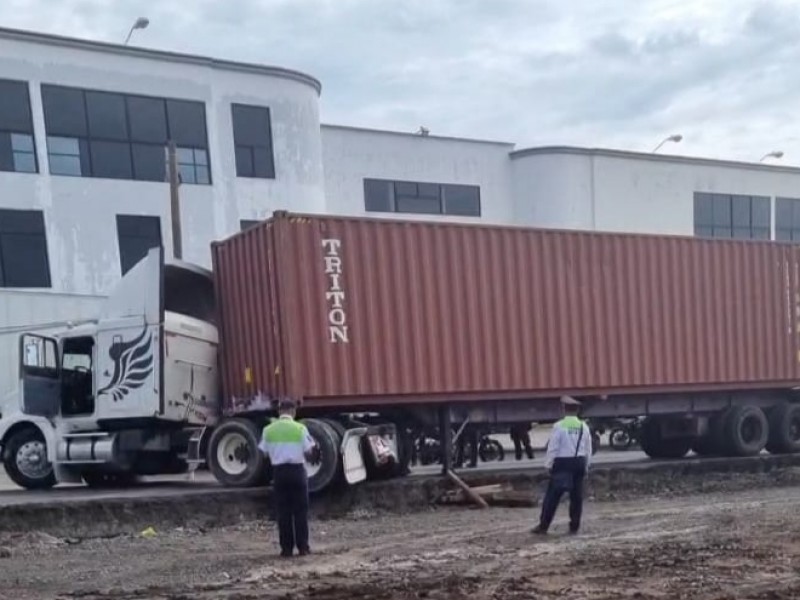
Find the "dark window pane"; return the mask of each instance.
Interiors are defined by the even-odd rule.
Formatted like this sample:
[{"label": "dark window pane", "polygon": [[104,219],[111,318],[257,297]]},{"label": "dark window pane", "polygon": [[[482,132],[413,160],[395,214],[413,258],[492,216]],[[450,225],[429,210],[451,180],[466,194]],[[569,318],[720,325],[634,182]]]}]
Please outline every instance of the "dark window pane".
[{"label": "dark window pane", "polygon": [[264,147],[271,146],[271,132],[270,113],[269,108],[234,104],[232,110],[234,137],[235,144],[239,145],[260,146]]},{"label": "dark window pane", "polygon": [[426,198],[417,198],[398,196],[396,199],[396,204],[397,212],[406,213],[437,214],[441,214],[441,209],[439,201]]},{"label": "dark window pane", "polygon": [[192,148],[176,148],[176,157],[179,164],[194,164],[194,152]]},{"label": "dark window pane", "polygon": [[127,141],[128,136],[124,97],[122,95],[102,92],[86,92],[86,99],[90,136],[94,138]]},{"label": "dark window pane", "polygon": [[29,134],[12,133],[10,136],[12,150],[17,151],[34,153],[34,147],[33,136]]},{"label": "dark window pane", "polygon": [[752,198],[751,212],[752,218],[752,223],[753,227],[763,227],[770,228],[770,198],[757,196]]},{"label": "dark window pane", "polygon": [[714,227],[712,232],[712,236],[716,238],[722,238],[729,239],[733,237],[732,228],[728,227]]},{"label": "dark window pane", "polygon": [[47,135],[83,136],[87,135],[86,115],[84,103],[84,96],[82,90],[76,89],[42,85],[41,88]]},{"label": "dark window pane", "polygon": [[50,282],[46,241],[44,235],[14,234],[5,234],[0,237],[0,253],[2,257],[3,287],[32,288],[50,287]]},{"label": "dark window pane", "polygon": [[752,239],[759,240],[770,240],[770,228],[766,227],[753,227],[752,230]]},{"label": "dark window pane", "polygon": [[695,236],[700,237],[709,238],[713,237],[713,231],[711,227],[705,226],[695,225]]},{"label": "dark window pane", "polygon": [[38,234],[45,235],[43,212],[34,210],[0,210],[0,234],[8,233],[23,234]]},{"label": "dark window pane", "polygon": [[390,188],[391,182],[383,180],[365,179],[364,180],[365,210],[372,212],[392,212]]},{"label": "dark window pane", "polygon": [[76,138],[53,137],[48,137],[47,140],[48,153],[53,154],[57,154],[79,156],[80,152],[79,142]]},{"label": "dark window pane", "polygon": [[458,185],[444,185],[443,188],[445,214],[464,216],[480,216],[480,189],[478,186]]},{"label": "dark window pane", "polygon": [[190,184],[197,183],[195,168],[193,165],[180,164],[178,168],[181,183]]},{"label": "dark window pane", "polygon": [[134,96],[127,97],[128,116],[130,128],[130,140],[138,142],[148,142],[166,145],[167,140],[167,126],[165,100],[159,99]]},{"label": "dark window pane", "polygon": [[127,143],[99,141],[90,141],[91,154],[92,174],[95,177],[121,179],[130,179],[133,177],[130,145]]},{"label": "dark window pane", "polygon": [[274,170],[272,153],[270,148],[257,146],[253,147],[254,169],[255,177],[264,178],[274,178]]},{"label": "dark window pane", "polygon": [[776,241],[791,241],[792,237],[792,233],[791,229],[776,228]]},{"label": "dark window pane", "polygon": [[733,230],[733,239],[753,239],[751,227],[735,227]]},{"label": "dark window pane", "polygon": [[417,188],[417,184],[412,182],[395,182],[394,184],[396,196],[405,196],[416,197],[418,194]]},{"label": "dark window pane", "polygon": [[716,227],[730,228],[732,224],[731,205],[731,198],[727,195],[714,195],[713,200],[713,225]]},{"label": "dark window pane", "polygon": [[247,146],[235,146],[236,172],[237,176],[242,177],[254,177],[255,173],[254,169],[252,148]]},{"label": "dark window pane", "polygon": [[161,245],[160,217],[149,216],[117,215],[117,224],[121,265],[123,275],[145,257],[150,249]]},{"label": "dark window pane", "polygon": [[43,213],[39,211],[11,210],[0,210],[0,285],[7,287],[26,287],[37,288],[50,286],[49,269]]},{"label": "dark window pane", "polygon": [[210,184],[210,175],[208,167],[203,165],[197,165],[195,168],[196,179],[196,183],[205,185]]},{"label": "dark window pane", "polygon": [[11,135],[7,132],[0,131],[0,171],[14,171],[14,159],[11,141]]},{"label": "dark window pane", "polygon": [[204,104],[200,102],[173,100],[166,100],[167,109],[169,133],[171,139],[180,146],[207,148],[206,135],[205,112]]},{"label": "dark window pane", "polygon": [[28,89],[28,84],[25,82],[0,79],[0,129],[21,132],[32,132],[32,122]]},{"label": "dark window pane", "polygon": [[793,229],[800,229],[800,200],[794,199],[790,199],[791,213],[791,219],[789,222]]},{"label": "dark window pane", "polygon": [[166,181],[165,147],[159,145],[141,144],[132,144],[134,178],[140,180],[155,181],[162,182]]},{"label": "dark window pane", "polygon": [[203,165],[208,166],[208,155],[206,150],[202,149],[194,149],[194,157],[195,163],[199,165]]},{"label": "dark window pane", "polygon": [[776,215],[775,220],[777,229],[782,226],[787,227],[791,227],[792,221],[792,208],[794,201],[791,199],[778,197],[780,198],[776,198],[776,203],[775,207]]},{"label": "dark window pane", "polygon": [[711,226],[713,222],[713,202],[711,194],[703,193],[694,193],[694,220],[696,225],[703,226]]},{"label": "dark window pane", "polygon": [[423,183],[419,183],[417,186],[418,193],[418,197],[439,200],[440,198],[440,190],[441,186],[439,184]]},{"label": "dark window pane", "polygon": [[751,225],[751,198],[748,196],[742,196],[736,195],[732,197],[732,222],[735,227],[742,227],[749,228]]},{"label": "dark window pane", "polygon": [[240,229],[243,231],[252,227],[256,226],[261,222],[257,220],[241,220],[240,223]]}]

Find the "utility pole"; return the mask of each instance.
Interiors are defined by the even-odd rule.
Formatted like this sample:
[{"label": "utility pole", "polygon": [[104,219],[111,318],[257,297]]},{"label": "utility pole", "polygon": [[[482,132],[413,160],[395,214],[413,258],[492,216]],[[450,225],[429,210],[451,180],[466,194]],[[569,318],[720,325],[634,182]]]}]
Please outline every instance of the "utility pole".
[{"label": "utility pole", "polygon": [[177,153],[177,149],[174,141],[168,140],[168,176],[170,188],[171,214],[173,249],[173,255],[175,259],[182,260],[182,240],[179,189],[180,183],[180,178],[178,168]]}]

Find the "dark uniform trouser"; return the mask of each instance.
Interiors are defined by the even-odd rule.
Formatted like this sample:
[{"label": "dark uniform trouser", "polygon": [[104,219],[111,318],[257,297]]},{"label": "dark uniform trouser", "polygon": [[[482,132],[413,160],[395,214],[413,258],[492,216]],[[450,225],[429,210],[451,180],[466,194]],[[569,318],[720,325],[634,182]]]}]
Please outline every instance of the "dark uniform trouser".
[{"label": "dark uniform trouser", "polygon": [[277,519],[279,530],[279,537],[281,549],[284,554],[291,554],[296,546],[300,552],[309,550],[308,509],[309,504],[307,475],[304,464],[274,465],[273,472],[273,485],[277,511]]},{"label": "dark uniform trouser", "polygon": [[534,455],[531,442],[528,428],[513,426],[510,431],[510,436],[513,442],[515,450],[515,456],[516,460],[521,460],[523,455],[523,447],[529,459],[533,459]]},{"label": "dark uniform trouser", "polygon": [[554,459],[551,477],[543,503],[540,520],[540,527],[546,531],[550,527],[562,496],[565,492],[569,492],[570,496],[569,514],[570,518],[570,531],[577,531],[580,527],[583,502],[583,487],[586,470],[586,459],[582,457],[567,457]]}]

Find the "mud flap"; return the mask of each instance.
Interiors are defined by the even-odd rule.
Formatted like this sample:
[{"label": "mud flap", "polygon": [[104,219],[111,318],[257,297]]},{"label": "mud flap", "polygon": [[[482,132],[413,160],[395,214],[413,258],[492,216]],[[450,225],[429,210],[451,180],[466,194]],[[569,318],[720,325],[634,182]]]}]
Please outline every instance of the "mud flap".
[{"label": "mud flap", "polygon": [[367,472],[366,467],[361,449],[361,441],[368,431],[366,427],[347,430],[344,434],[341,447],[344,477],[346,482],[351,485],[364,481],[367,477]]}]

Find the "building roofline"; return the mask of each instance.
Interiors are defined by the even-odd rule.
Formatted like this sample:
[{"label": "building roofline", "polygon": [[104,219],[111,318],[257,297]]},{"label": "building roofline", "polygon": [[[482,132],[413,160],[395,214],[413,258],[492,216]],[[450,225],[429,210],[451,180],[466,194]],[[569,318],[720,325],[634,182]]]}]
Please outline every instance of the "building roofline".
[{"label": "building roofline", "polygon": [[233,61],[169,51],[152,49],[69,37],[0,27],[0,39],[42,44],[98,52],[112,53],[124,56],[189,64],[259,75],[267,75],[297,81],[310,86],[316,90],[317,94],[321,94],[321,83],[318,79],[301,72],[280,67]]},{"label": "building roofline", "polygon": [[512,159],[523,158],[529,156],[563,154],[586,156],[597,156],[632,159],[659,162],[738,168],[744,168],[761,171],[795,173],[800,173],[800,167],[731,160],[667,154],[657,154],[642,152],[601,148],[592,148],[568,146],[544,146],[521,149],[510,153]]},{"label": "building roofline", "polygon": [[320,128],[329,129],[334,129],[364,133],[372,133],[432,140],[447,141],[452,141],[503,146],[513,148],[516,144],[509,142],[460,137],[431,135],[423,136],[419,134],[409,132],[388,130],[354,126],[331,124],[322,124]]}]

